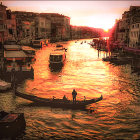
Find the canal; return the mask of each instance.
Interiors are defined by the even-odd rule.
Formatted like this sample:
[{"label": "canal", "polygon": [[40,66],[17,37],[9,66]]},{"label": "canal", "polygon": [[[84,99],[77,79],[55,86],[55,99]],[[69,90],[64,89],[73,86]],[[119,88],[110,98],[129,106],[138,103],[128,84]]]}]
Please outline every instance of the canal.
[{"label": "canal", "polygon": [[25,100],[18,97],[14,98],[13,94],[10,92],[0,94],[0,110],[19,112],[24,112],[25,117],[26,121],[26,128],[25,133],[21,135],[18,139],[30,139],[34,140],[41,139],[88,139],[139,139],[140,137],[140,93],[140,76],[135,73],[131,72],[131,65],[124,65],[116,66],[107,62],[102,61],[102,59],[106,54],[103,52],[98,53],[98,51],[93,48],[87,43],[91,41],[87,39],[85,44],[85,42],[81,44],[82,39],[76,43],[73,41],[63,42],[63,46],[67,48],[66,56],[66,60],[63,67],[60,69],[53,71],[49,68],[49,64],[48,61],[49,55],[53,48],[53,44],[40,50],[36,51],[36,61],[33,65],[34,71],[34,79],[26,79],[23,83],[19,85],[18,90],[23,92],[45,98],[51,98],[54,96],[57,98],[62,98],[65,94],[69,99],[73,99],[71,93],[74,88],[78,92],[77,99],[83,100],[85,95],[87,100],[101,95],[103,95],[103,100],[97,103],[91,104],[89,107],[88,105],[86,110],[68,110],[66,109],[35,106],[30,106],[30,101]]}]

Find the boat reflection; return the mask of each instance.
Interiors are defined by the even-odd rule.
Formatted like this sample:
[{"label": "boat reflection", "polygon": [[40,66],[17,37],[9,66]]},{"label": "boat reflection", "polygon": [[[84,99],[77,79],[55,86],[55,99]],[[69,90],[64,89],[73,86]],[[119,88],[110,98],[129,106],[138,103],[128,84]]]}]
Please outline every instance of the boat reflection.
[{"label": "boat reflection", "polygon": [[63,68],[64,64],[54,65],[49,64],[49,68],[51,72],[61,72],[62,70],[62,66]]},{"label": "boat reflection", "polygon": [[[27,79],[34,79],[34,70],[32,66],[28,67],[26,66],[24,67],[23,65],[22,70],[15,70],[15,74],[14,74],[16,79],[15,79],[17,83],[19,83]],[[2,73],[1,75],[1,79],[7,81],[7,82],[11,82],[11,77],[13,73],[11,72],[13,71],[2,71],[1,73]]]}]

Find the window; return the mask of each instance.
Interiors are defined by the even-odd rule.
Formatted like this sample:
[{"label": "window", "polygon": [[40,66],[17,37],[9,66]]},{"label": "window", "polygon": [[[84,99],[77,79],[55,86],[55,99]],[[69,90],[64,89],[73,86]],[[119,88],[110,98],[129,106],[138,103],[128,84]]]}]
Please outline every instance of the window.
[{"label": "window", "polygon": [[134,28],[134,25],[132,25],[132,28]]},{"label": "window", "polygon": [[40,25],[43,26],[44,26],[44,22],[41,22]]},{"label": "window", "polygon": [[4,20],[3,19],[3,14],[0,13],[0,19]]}]

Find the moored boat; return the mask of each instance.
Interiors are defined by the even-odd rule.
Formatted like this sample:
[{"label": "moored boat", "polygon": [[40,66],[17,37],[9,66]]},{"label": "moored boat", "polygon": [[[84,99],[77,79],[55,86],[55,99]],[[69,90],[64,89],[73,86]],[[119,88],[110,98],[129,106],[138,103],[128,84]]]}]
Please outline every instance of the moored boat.
[{"label": "moored boat", "polygon": [[57,44],[56,47],[59,48],[63,48],[63,45],[61,44]]},{"label": "moored boat", "polygon": [[56,51],[60,51],[64,50],[66,53],[67,49],[68,48],[66,48],[61,44],[57,44],[56,47],[55,51],[56,49]]},{"label": "moored boat", "polygon": [[16,136],[24,130],[26,126],[25,117],[24,119],[24,114],[22,113],[8,113],[4,111],[1,111],[0,114],[0,138],[7,137],[14,137]]},{"label": "moored boat", "polygon": [[2,92],[6,91],[11,88],[11,83],[6,82],[2,80],[0,80],[0,92]]},{"label": "moored boat", "polygon": [[22,49],[24,53],[28,56],[27,59],[27,61],[31,62],[35,60],[34,56],[35,57],[36,50],[35,49],[28,46],[22,46]]}]

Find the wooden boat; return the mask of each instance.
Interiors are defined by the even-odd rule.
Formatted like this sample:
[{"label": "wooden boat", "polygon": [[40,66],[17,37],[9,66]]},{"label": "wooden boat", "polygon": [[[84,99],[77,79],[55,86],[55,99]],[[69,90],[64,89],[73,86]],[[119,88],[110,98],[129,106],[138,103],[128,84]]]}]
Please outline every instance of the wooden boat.
[{"label": "wooden boat", "polygon": [[0,79],[0,92],[3,92],[9,90],[7,89],[11,89],[11,83],[6,82]]},{"label": "wooden boat", "polygon": [[64,51],[52,51],[54,52],[50,53],[49,61],[50,65],[62,65],[66,58],[66,55]]},{"label": "wooden boat", "polygon": [[22,46],[22,49],[24,53],[28,56],[27,58],[27,62],[28,61],[30,62],[35,61],[35,57],[36,51],[34,48],[27,46]]},{"label": "wooden boat", "polygon": [[74,109],[82,109],[86,107],[86,105],[87,105],[98,102],[99,101],[103,99],[103,98],[102,94],[99,98],[95,98],[90,100],[79,101],[79,100],[75,102],[77,103],[73,103],[73,101],[69,100],[64,101],[63,99],[48,99],[37,97],[38,96],[24,94],[18,91],[15,91],[15,95],[20,97],[34,102],[34,104],[46,106],[55,107],[61,108]]},{"label": "wooden boat", "polygon": [[22,113],[8,113],[4,111],[1,111],[0,114],[0,138],[7,137],[14,137],[16,136],[24,130],[26,126],[25,117],[24,119],[24,114]]},{"label": "wooden boat", "polygon": [[57,44],[56,47],[57,48],[54,50],[59,51],[65,50],[63,51],[67,52],[67,48],[63,47],[63,45],[61,44]]},{"label": "wooden boat", "polygon": [[63,48],[63,45],[61,44],[57,44],[56,47],[59,48]]}]

